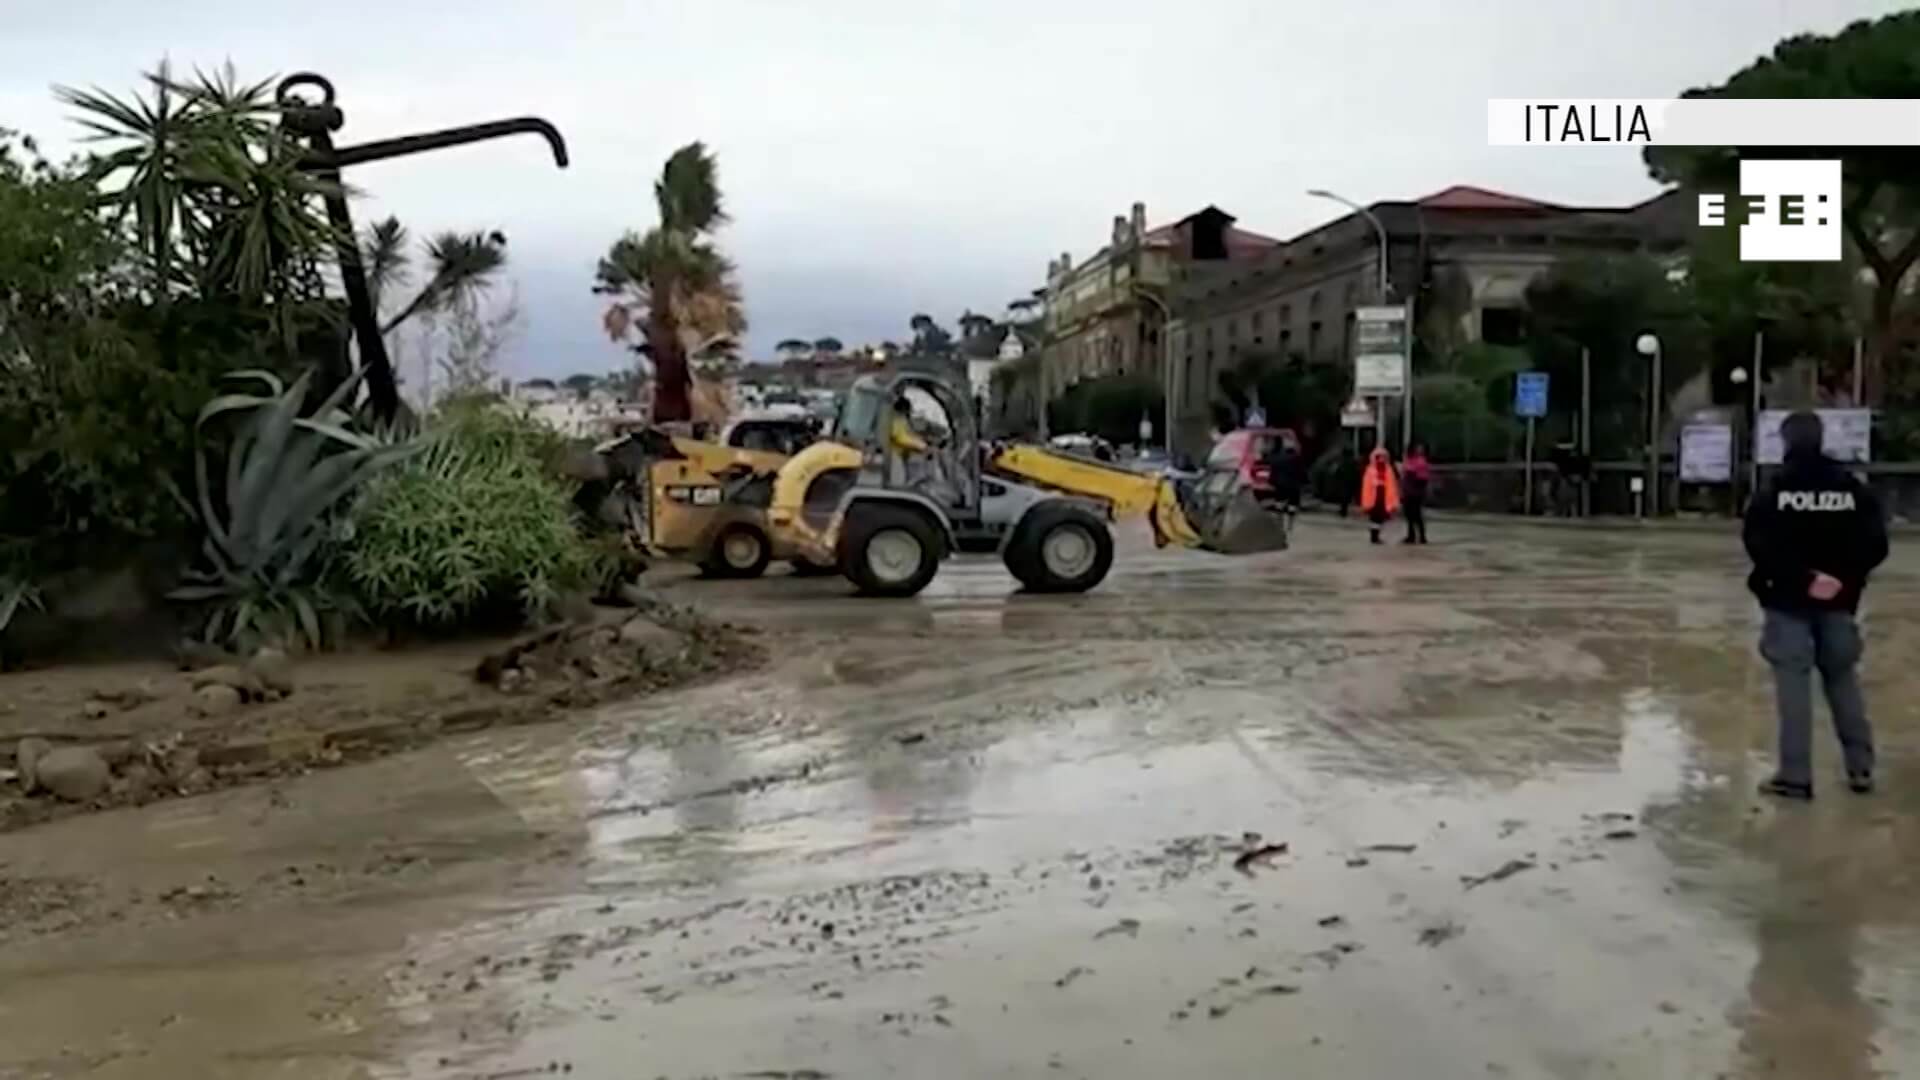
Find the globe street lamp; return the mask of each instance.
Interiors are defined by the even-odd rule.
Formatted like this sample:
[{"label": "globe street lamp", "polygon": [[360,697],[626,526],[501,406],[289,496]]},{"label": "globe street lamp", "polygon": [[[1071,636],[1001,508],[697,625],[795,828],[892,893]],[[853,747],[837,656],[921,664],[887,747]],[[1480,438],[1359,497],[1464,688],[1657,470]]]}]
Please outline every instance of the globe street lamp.
[{"label": "globe street lamp", "polygon": [[1663,377],[1662,370],[1662,342],[1653,333],[1643,333],[1636,339],[1636,351],[1651,359],[1650,419],[1648,433],[1648,446],[1651,475],[1649,483],[1649,503],[1652,515],[1657,517],[1659,510],[1659,495],[1661,483],[1661,459],[1662,442],[1660,432]]}]

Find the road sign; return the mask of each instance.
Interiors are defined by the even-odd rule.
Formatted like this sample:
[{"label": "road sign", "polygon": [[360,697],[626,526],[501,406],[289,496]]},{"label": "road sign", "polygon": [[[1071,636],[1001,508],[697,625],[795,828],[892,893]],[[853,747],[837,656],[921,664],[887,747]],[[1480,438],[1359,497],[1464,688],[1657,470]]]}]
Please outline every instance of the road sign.
[{"label": "road sign", "polygon": [[[1871,460],[1872,411],[1868,409],[1814,409],[1823,422],[1823,450],[1826,456],[1840,462],[1865,463]],[[1755,432],[1755,458],[1762,465],[1778,465],[1783,461],[1784,445],[1779,428],[1789,411],[1768,409],[1760,411]]]},{"label": "road sign", "polygon": [[1259,429],[1267,427],[1267,417],[1263,408],[1257,405],[1250,407],[1246,413],[1243,426],[1247,428]]},{"label": "road sign", "polygon": [[1733,472],[1733,430],[1727,423],[1688,424],[1681,429],[1679,478],[1684,483],[1718,484],[1731,482]]},{"label": "road sign", "polygon": [[1374,306],[1355,308],[1355,393],[1369,397],[1400,396],[1406,392],[1407,340],[1407,309],[1400,306]]},{"label": "road sign", "polygon": [[1517,417],[1535,419],[1547,416],[1549,377],[1545,372],[1522,372],[1517,375],[1515,388],[1514,413]]},{"label": "road sign", "polygon": [[1374,427],[1376,422],[1372,408],[1363,400],[1354,400],[1344,405],[1340,417],[1342,426],[1349,429]]}]

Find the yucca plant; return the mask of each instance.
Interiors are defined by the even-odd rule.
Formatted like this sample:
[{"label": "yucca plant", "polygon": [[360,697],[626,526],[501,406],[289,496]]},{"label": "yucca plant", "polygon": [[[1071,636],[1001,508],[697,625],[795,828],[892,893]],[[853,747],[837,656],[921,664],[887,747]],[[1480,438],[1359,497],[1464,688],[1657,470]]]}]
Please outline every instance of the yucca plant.
[{"label": "yucca plant", "polygon": [[[238,393],[219,396],[202,408],[196,424],[201,443],[195,452],[197,503],[189,506],[204,527],[203,566],[188,572],[187,583],[169,595],[174,600],[207,605],[203,635],[210,641],[244,648],[268,642],[315,649],[323,645],[325,617],[348,609],[324,584],[324,554],[336,520],[334,512],[379,470],[409,453],[410,443],[385,441],[353,430],[343,406],[358,384],[351,379],[308,415],[301,415],[310,388],[307,374],[288,386],[268,371],[236,372],[228,378],[264,385],[267,395]],[[216,484],[208,450],[215,425],[239,418],[226,447],[223,479]]]}]

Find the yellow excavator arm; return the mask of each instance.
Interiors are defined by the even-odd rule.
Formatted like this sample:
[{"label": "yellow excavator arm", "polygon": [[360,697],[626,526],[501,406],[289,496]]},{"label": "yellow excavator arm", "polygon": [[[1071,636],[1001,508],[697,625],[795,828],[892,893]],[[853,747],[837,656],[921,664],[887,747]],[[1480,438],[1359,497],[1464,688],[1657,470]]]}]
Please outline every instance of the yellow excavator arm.
[{"label": "yellow excavator arm", "polygon": [[996,449],[988,460],[989,468],[1030,484],[1103,502],[1116,520],[1145,514],[1152,525],[1156,546],[1200,547],[1206,542],[1181,505],[1173,480],[1060,453],[1035,445],[1017,444]]}]

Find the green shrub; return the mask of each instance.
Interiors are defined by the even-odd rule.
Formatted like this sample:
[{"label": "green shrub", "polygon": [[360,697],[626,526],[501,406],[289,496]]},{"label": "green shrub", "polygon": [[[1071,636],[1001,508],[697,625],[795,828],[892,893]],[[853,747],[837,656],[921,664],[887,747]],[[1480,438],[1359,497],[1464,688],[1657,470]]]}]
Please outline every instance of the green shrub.
[{"label": "green shrub", "polygon": [[373,480],[356,508],[342,561],[365,610],[374,617],[421,626],[442,627],[512,608],[530,622],[546,616],[561,593],[595,586],[603,573],[604,555],[575,528],[572,487],[551,468],[565,441],[537,425],[495,409],[471,406],[442,412],[418,454]]}]

